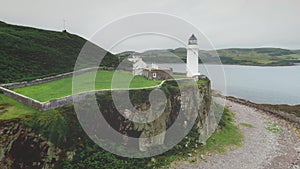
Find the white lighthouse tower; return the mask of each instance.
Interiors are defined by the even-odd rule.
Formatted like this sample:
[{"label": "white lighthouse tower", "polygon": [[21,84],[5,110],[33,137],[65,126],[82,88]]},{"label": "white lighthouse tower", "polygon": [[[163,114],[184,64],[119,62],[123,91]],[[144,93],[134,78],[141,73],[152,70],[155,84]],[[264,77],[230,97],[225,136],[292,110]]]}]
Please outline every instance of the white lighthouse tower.
[{"label": "white lighthouse tower", "polygon": [[200,75],[198,71],[198,49],[199,51],[197,39],[194,34],[192,34],[188,41],[187,56],[187,61],[186,65],[187,77],[191,77],[195,76]]}]

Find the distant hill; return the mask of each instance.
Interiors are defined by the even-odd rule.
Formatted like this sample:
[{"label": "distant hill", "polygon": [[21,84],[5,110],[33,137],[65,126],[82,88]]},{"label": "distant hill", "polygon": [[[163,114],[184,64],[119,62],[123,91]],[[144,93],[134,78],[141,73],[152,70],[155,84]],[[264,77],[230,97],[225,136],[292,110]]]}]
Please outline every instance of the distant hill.
[{"label": "distant hill", "polygon": [[[252,48],[254,49],[248,48],[243,49],[241,48],[234,48],[230,49],[225,49],[217,50],[217,52],[220,57],[222,63],[225,64],[249,65],[266,66],[282,66],[293,65],[300,62],[300,50],[291,50],[276,48]],[[142,56],[146,62],[169,63],[173,63],[178,62],[176,58],[180,58],[184,63],[186,60],[186,48],[176,48],[178,49],[156,50],[152,50],[141,53],[132,52],[124,52],[119,54],[119,56],[124,57],[128,56],[132,54],[136,54]],[[217,58],[217,54],[212,51],[199,50],[199,55],[205,63],[216,63]]]},{"label": "distant hill", "polygon": [[249,65],[270,66],[284,66],[293,65],[298,62],[299,62],[300,55],[299,51],[295,51],[286,49],[274,48],[261,48],[245,49],[234,48],[230,49],[226,49],[218,50],[219,55],[221,59],[224,64],[236,64]]},{"label": "distant hill", "polygon": [[[0,83],[28,80],[66,72],[72,71],[76,60],[82,47],[88,41],[78,36],[64,31],[60,32],[44,30],[21,26],[12,25],[1,22],[0,23]],[[108,53],[102,63],[102,66],[118,66],[118,58],[110,53]],[[90,44],[91,47],[99,52],[106,52],[105,50],[91,43]],[[83,67],[88,67],[88,62],[93,63],[94,61],[92,57]]]}]

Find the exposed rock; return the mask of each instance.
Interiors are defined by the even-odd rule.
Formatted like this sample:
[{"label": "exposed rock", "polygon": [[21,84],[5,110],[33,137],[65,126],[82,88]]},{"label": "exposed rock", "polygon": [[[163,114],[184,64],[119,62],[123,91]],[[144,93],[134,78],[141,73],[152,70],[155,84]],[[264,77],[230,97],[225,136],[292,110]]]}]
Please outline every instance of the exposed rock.
[{"label": "exposed rock", "polygon": [[40,168],[46,169],[48,168],[52,168],[59,159],[59,155],[61,150],[56,147],[51,143],[47,141],[41,137],[37,134],[33,132],[28,128],[20,124],[19,125],[19,120],[13,120],[11,121],[1,121],[0,124],[0,157],[1,169],[7,169],[16,168],[20,169],[25,168],[35,169]]}]

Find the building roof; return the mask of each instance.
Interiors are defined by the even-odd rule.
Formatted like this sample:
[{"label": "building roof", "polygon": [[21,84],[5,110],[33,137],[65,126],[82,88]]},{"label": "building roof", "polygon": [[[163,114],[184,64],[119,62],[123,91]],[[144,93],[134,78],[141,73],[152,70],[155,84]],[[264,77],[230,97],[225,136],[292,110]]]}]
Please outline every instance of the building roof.
[{"label": "building roof", "polygon": [[192,34],[188,41],[188,45],[197,45],[197,39],[194,34]]},{"label": "building roof", "polygon": [[190,40],[197,40],[197,39],[193,33],[189,39]]}]

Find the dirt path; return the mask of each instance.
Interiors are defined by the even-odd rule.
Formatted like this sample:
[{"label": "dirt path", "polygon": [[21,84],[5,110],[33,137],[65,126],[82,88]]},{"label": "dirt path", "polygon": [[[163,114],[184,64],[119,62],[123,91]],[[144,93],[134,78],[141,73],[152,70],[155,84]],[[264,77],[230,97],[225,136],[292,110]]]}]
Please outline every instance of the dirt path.
[{"label": "dirt path", "polygon": [[[220,169],[270,169],[268,168],[277,169],[300,169],[300,140],[289,125],[286,125],[284,121],[266,114],[253,108],[229,101],[226,102],[227,106],[235,113],[236,117],[235,123],[239,126],[243,133],[245,138],[242,147],[227,151],[226,153],[213,155],[210,157],[204,157],[207,159],[198,163],[190,163],[186,161],[181,163],[181,164],[171,168],[185,169],[189,168]],[[277,125],[278,125],[273,132],[266,128],[269,126]],[[241,123],[251,124],[254,128],[238,125]]]}]

